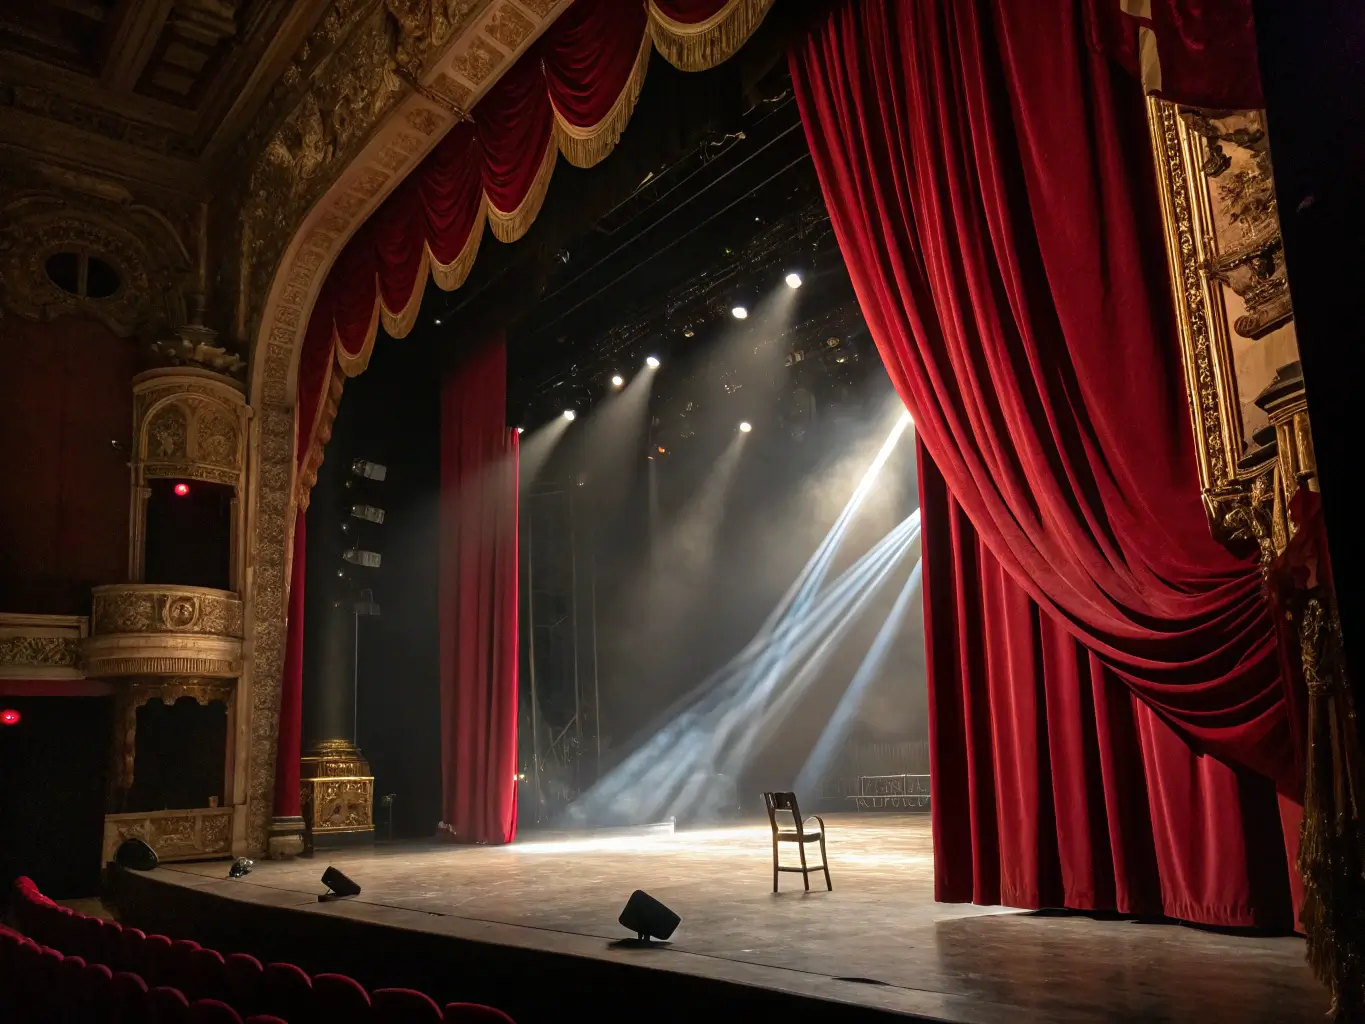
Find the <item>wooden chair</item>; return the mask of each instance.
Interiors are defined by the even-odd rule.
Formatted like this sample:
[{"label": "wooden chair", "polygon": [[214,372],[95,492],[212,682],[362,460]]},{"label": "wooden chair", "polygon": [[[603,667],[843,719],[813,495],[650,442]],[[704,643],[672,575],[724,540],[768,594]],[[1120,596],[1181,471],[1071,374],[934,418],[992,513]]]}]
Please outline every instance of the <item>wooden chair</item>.
[{"label": "wooden chair", "polygon": [[[812,815],[805,819],[801,816],[795,794],[790,792],[764,792],[764,798],[772,831],[773,849],[773,892],[779,892],[779,872],[802,872],[805,890],[809,891],[809,873],[813,870],[823,870],[828,890],[833,891],[828,867],[825,843],[825,823],[818,815]],[[779,843],[796,843],[798,848],[801,866],[779,866]],[[813,867],[806,864],[805,844],[819,842],[822,863]],[[794,825],[793,829],[779,825],[777,816],[779,812],[791,814]],[[818,822],[818,830],[807,830],[806,823],[812,820]]]}]

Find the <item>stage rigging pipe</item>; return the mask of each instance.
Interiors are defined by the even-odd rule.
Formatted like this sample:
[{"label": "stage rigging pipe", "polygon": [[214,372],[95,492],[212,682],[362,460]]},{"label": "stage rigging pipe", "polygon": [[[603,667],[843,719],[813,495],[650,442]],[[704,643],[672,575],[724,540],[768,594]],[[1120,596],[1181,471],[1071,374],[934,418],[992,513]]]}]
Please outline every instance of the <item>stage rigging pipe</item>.
[{"label": "stage rigging pipe", "polygon": [[539,740],[538,705],[536,681],[534,594],[534,511],[533,496],[528,493],[527,508],[527,543],[526,547],[528,652],[532,735],[533,746],[532,773],[535,808],[534,820],[538,822],[541,818],[541,786]]}]

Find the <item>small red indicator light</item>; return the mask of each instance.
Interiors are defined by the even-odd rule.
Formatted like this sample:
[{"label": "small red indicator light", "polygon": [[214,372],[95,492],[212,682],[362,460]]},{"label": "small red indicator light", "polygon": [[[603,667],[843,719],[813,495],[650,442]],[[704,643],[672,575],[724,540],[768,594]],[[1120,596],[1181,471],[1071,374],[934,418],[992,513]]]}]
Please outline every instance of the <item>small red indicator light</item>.
[{"label": "small red indicator light", "polygon": [[173,490],[176,496],[183,497],[187,496],[190,492],[190,488],[188,484],[183,482],[179,482],[174,485]]},{"label": "small red indicator light", "polygon": [[8,708],[0,711],[0,724],[8,726],[17,725],[20,721],[22,716],[18,710]]}]

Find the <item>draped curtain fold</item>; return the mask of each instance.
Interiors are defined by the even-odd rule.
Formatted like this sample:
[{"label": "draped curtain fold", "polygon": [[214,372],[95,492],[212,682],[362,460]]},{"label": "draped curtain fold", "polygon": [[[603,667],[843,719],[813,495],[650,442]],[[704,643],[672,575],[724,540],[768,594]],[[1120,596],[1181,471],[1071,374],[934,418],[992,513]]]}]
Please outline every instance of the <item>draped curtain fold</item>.
[{"label": "draped curtain fold", "polygon": [[1141,80],[1145,90],[1179,103],[1216,108],[1263,108],[1252,5],[1252,0],[1085,0],[1090,44],[1098,51],[1112,58]]},{"label": "draped curtain fold", "polygon": [[1292,931],[1297,895],[1288,865],[1296,849],[1299,815],[1293,804],[1279,797],[1271,780],[1198,753],[1096,655],[1029,597],[987,549],[921,443],[918,451],[923,531],[926,660],[929,670],[936,900],[1030,907],[1054,906],[1174,918],[1217,926]]},{"label": "draped curtain fold", "polygon": [[[970,834],[945,830],[935,863],[941,882],[962,863],[977,865],[972,897],[989,897],[991,866],[976,863],[972,838],[1004,812],[990,788],[1047,746],[1011,713],[1018,700],[1030,700],[1035,731],[1084,719],[1087,700],[1140,742],[1146,758],[1172,764],[1163,736],[1236,766],[1236,772],[1202,757],[1181,770],[1181,800],[1155,799],[1150,825],[1175,854],[1198,857],[1207,821],[1217,822],[1220,843],[1267,814],[1265,801],[1243,814],[1239,771],[1260,773],[1289,795],[1299,791],[1272,622],[1255,561],[1234,557],[1212,539],[1201,505],[1141,92],[1092,46],[1085,0],[1041,5],[1015,0],[864,0],[831,10],[791,55],[791,69],[817,173],[864,314],[893,382],[915,417],[919,435],[970,529],[927,560],[960,556],[995,633],[973,628],[957,677],[934,676],[971,706],[970,730],[950,729],[943,700],[931,717],[938,757],[965,759],[973,820]],[[1192,919],[1225,924],[1258,897],[1246,883],[1239,901],[1210,891],[1169,860],[1160,899]],[[934,771],[935,805],[953,807],[953,772]],[[1050,890],[1021,881],[1012,891],[1033,906]],[[961,629],[981,619],[965,604],[957,609]],[[1115,702],[1111,685],[1122,684],[1137,703]],[[998,869],[1032,871],[1010,856]],[[982,687],[981,680],[1013,680],[1012,688]],[[1173,776],[1154,770],[1148,787]],[[1248,880],[1255,857],[1243,848]],[[968,899],[957,882],[944,891]]]},{"label": "draped curtain fold", "polygon": [[518,435],[505,425],[506,377],[506,342],[501,335],[480,347],[444,377],[441,398],[441,460],[439,614],[443,827],[457,842],[506,843],[514,838],[516,826],[517,723]]}]

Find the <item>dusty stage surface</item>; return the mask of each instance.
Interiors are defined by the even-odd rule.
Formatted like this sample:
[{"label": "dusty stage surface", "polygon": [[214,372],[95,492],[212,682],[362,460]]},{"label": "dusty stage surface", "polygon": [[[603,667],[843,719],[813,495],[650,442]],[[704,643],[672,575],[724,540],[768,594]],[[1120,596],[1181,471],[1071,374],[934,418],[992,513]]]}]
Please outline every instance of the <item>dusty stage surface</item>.
[{"label": "dusty stage surface", "polygon": [[[771,894],[770,836],[766,823],[662,835],[579,838],[529,833],[507,847],[463,847],[423,843],[334,852],[291,862],[260,862],[246,879],[227,882],[223,863],[169,865],[152,873],[162,880],[243,900],[500,944],[573,953],[953,1021],[1321,1021],[1329,1001],[1304,964],[1301,939],[1234,936],[1184,926],[1044,915],[932,902],[932,844],[927,815],[848,814],[826,816],[834,892],[813,876],[811,893],[802,893],[800,874],[783,874],[781,894]],[[634,888],[643,888],[681,914],[682,922],[669,947],[643,950],[611,945],[626,934],[615,919]],[[321,868],[334,863],[364,887],[354,900],[319,904]]]}]

